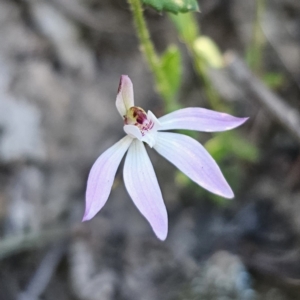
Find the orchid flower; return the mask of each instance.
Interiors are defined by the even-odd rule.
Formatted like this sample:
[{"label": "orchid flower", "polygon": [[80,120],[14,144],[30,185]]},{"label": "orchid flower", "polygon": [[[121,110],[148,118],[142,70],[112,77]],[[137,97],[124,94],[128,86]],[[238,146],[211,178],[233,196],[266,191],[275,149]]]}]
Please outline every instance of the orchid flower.
[{"label": "orchid flower", "polygon": [[165,240],[168,230],[168,216],[156,175],[143,143],[148,144],[196,183],[211,192],[226,198],[233,198],[234,194],[214,160],[201,144],[192,138],[182,134],[163,131],[168,130],[175,130],[179,129],[212,132],[230,130],[244,123],[248,118],[238,118],[225,113],[221,113],[202,108],[186,108],[175,111],[157,119],[151,111],[146,112],[141,108],[134,105],[133,85],[128,75],[121,75],[116,101],[116,107],[124,121],[124,130],[127,135],[103,153],[93,165],[88,178],[86,194],[86,210],[82,221],[88,221],[95,216],[105,204],[109,196],[117,169],[124,155],[128,151],[125,161],[123,175],[125,186],[134,203],[143,216],[147,219],[156,235],[160,240]]}]

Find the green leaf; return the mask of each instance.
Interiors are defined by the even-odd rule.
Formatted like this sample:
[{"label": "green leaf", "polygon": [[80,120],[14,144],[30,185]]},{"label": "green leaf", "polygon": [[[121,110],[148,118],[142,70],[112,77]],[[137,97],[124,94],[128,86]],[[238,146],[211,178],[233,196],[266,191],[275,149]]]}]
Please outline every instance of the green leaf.
[{"label": "green leaf", "polygon": [[269,73],[264,74],[262,78],[263,82],[269,87],[273,89],[277,89],[283,86],[285,79],[283,74],[273,72],[269,72]]},{"label": "green leaf", "polygon": [[195,0],[142,0],[143,3],[157,10],[158,11],[166,11],[171,12],[176,14],[179,13],[183,13],[191,11],[199,11],[199,7],[197,1]]},{"label": "green leaf", "polygon": [[165,52],[161,57],[161,68],[165,75],[165,77],[168,83],[168,87],[166,90],[167,95],[166,95],[169,99],[175,96],[177,93],[179,89],[181,81],[182,70],[181,63],[181,55],[179,49],[174,45],[170,45]]}]

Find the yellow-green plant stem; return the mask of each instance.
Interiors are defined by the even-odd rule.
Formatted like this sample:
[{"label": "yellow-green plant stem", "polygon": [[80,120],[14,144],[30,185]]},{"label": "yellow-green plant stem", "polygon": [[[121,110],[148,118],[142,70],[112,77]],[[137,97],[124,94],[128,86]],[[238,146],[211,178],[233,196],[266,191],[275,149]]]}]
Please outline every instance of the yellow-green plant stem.
[{"label": "yellow-green plant stem", "polygon": [[197,38],[201,36],[200,30],[195,17],[195,14],[191,13],[177,15],[169,14],[170,19],[173,21],[182,41],[184,42],[193,60],[193,64],[196,72],[200,79],[203,83],[204,91],[206,97],[212,109],[217,110],[224,111],[228,111],[228,107],[222,103],[219,96],[213,87],[209,77],[207,74],[207,65],[205,61],[197,53],[195,49],[194,44]]},{"label": "yellow-green plant stem", "polygon": [[214,89],[211,83],[210,79],[207,74],[207,69],[206,69],[203,61],[200,60],[198,56],[193,47],[189,47],[190,51],[192,54],[193,59],[196,72],[201,79],[202,79],[204,87],[204,91],[207,98],[212,109],[217,110],[223,111],[224,112],[228,111],[228,107],[221,102],[220,98]]},{"label": "yellow-green plant stem", "polygon": [[250,46],[247,52],[247,60],[248,64],[252,70],[261,75],[263,71],[263,65],[262,67],[263,59],[263,51],[266,39],[265,38],[261,25],[262,17],[265,11],[266,5],[266,0],[256,0],[255,5],[256,5],[255,12],[255,18],[253,24],[252,38]]},{"label": "yellow-green plant stem", "polygon": [[149,31],[147,27],[143,12],[142,4],[140,0],[128,0],[133,16],[135,26],[140,43],[141,49],[144,55],[148,65],[154,77],[156,88],[161,97],[164,99],[166,111],[170,111],[174,109],[171,109],[176,106],[173,98],[172,100],[168,94],[168,82],[165,78],[164,74],[161,67],[160,59],[156,52],[153,44],[150,37]]}]

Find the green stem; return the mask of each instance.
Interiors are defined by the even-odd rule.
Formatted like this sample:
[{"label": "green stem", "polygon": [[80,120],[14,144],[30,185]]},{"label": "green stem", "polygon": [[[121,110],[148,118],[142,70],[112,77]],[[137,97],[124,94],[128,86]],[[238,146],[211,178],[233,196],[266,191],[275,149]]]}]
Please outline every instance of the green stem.
[{"label": "green stem", "polygon": [[169,13],[169,16],[173,22],[182,40],[185,44],[193,60],[193,64],[196,72],[200,79],[202,80],[203,84],[204,93],[212,109],[217,110],[224,111],[228,111],[227,106],[223,104],[218,94],[214,89],[210,79],[207,73],[206,63],[197,53],[194,47],[194,43],[197,38],[201,36],[201,32],[194,14],[192,13],[188,13],[175,16]]},{"label": "green stem", "polygon": [[262,73],[263,51],[264,46],[265,42],[265,37],[261,27],[261,23],[262,17],[265,11],[266,5],[266,1],[264,0],[256,0],[256,4],[255,21],[254,19],[252,38],[251,44],[248,51],[248,55],[247,60],[249,65],[251,69],[257,73]]},{"label": "green stem", "polygon": [[161,68],[160,59],[156,52],[153,44],[151,40],[149,32],[144,18],[142,5],[140,0],[128,0],[133,16],[135,26],[140,43],[142,51],[149,67],[154,76],[156,88],[158,92],[165,101],[166,110],[169,111],[173,109],[176,104],[170,97],[168,94],[168,83]]},{"label": "green stem", "polygon": [[59,225],[54,227],[43,230],[39,232],[33,232],[27,233],[20,235],[15,235],[8,237],[2,238],[0,242],[0,260],[17,253],[27,250],[31,250],[62,239],[66,239],[70,236],[72,232],[72,228],[67,225]]},{"label": "green stem", "polygon": [[192,54],[193,59],[196,72],[201,79],[202,79],[204,88],[204,92],[207,98],[212,109],[221,111],[228,112],[228,107],[222,103],[222,102],[216,91],[214,89],[210,79],[208,75],[203,61],[201,60],[192,46],[193,45],[189,45],[189,50]]}]

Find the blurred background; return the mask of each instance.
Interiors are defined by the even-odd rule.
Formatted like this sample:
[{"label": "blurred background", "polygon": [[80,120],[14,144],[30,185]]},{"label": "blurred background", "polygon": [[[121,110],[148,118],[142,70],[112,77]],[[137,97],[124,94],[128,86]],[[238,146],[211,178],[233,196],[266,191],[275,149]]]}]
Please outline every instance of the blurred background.
[{"label": "blurred background", "polygon": [[[300,35],[300,0],[198,0],[202,12],[176,15],[145,8],[145,15],[157,52],[166,58],[164,68],[173,88],[162,97],[157,91],[152,75],[140,50],[128,4],[121,0],[0,0],[0,300],[7,300],[201,300],[271,300],[300,299]],[[128,74],[133,81],[136,104],[160,116],[176,107],[204,107],[233,114],[240,117],[249,116],[249,122],[236,130],[217,134],[197,133],[192,136],[203,143],[218,163],[236,195],[232,201],[212,195],[190,181],[154,151],[149,151],[165,200],[169,216],[169,234],[165,243],[158,240],[125,191],[121,166],[107,204],[93,220],[81,224],[84,208],[86,180],[91,166],[100,154],[124,136],[122,121],[114,105],[120,74]]]}]

